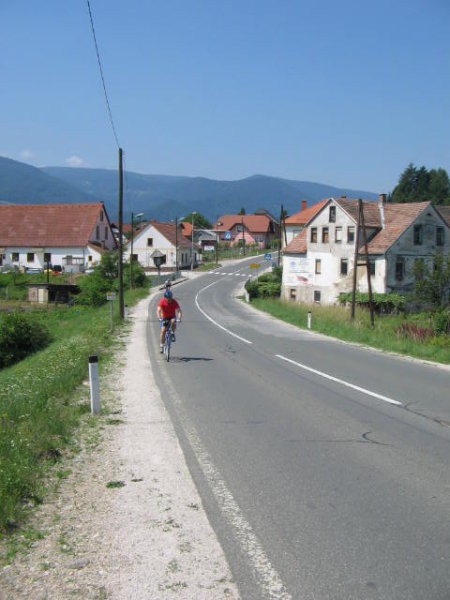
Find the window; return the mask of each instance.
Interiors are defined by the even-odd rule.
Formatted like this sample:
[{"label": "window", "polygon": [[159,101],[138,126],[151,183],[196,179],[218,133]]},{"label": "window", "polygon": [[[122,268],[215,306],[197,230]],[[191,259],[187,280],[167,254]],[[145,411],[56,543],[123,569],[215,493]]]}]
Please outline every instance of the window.
[{"label": "window", "polygon": [[35,256],[35,254],[31,252],[29,253],[27,253],[27,262],[34,262]]},{"label": "window", "polygon": [[348,226],[347,231],[347,242],[349,243],[353,243],[355,240],[355,227],[353,226]]},{"label": "window", "polygon": [[346,275],[348,274],[348,259],[344,258],[340,260],[340,274],[345,276]]},{"label": "window", "polygon": [[100,214],[100,220],[102,223],[104,219],[104,215],[103,210]]},{"label": "window", "polygon": [[153,238],[147,238],[147,247],[152,247],[153,245]]},{"label": "window", "polygon": [[88,255],[88,262],[92,262],[93,258],[92,255]]},{"label": "window", "polygon": [[421,225],[415,225],[414,228],[414,244],[417,245],[421,245],[423,242],[423,226]]},{"label": "window", "polygon": [[443,246],[445,241],[445,232],[444,227],[437,227],[436,230],[436,245],[439,246]]},{"label": "window", "polygon": [[312,227],[311,230],[311,235],[310,239],[311,243],[317,243],[317,227]]},{"label": "window", "polygon": [[105,240],[108,240],[108,229],[109,228],[105,227]]},{"label": "window", "polygon": [[405,262],[403,257],[397,257],[395,265],[395,277],[397,281],[402,281],[404,277],[405,271]]},{"label": "window", "polygon": [[323,227],[322,230],[322,243],[328,243],[329,239],[329,228],[327,227]]},{"label": "window", "polygon": [[100,229],[98,224],[96,227],[96,239],[99,240],[100,238]]},{"label": "window", "polygon": [[317,290],[314,290],[314,303],[316,303],[320,304],[321,298],[321,292]]},{"label": "window", "polygon": [[51,253],[44,253],[44,263],[46,263],[50,264],[51,262]]},{"label": "window", "polygon": [[131,257],[132,262],[137,262],[138,260],[138,255],[136,254],[132,254]]},{"label": "window", "polygon": [[330,206],[329,209],[329,222],[334,223],[336,220],[336,206]]},{"label": "window", "polygon": [[18,252],[14,252],[11,254],[11,258],[12,262],[19,262],[19,254]]},{"label": "window", "polygon": [[68,255],[65,257],[65,261],[66,265],[72,265],[73,263],[73,259],[72,255]]},{"label": "window", "polygon": [[315,262],[315,273],[317,274],[321,274],[321,259],[316,259]]},{"label": "window", "polygon": [[369,261],[369,272],[371,276],[375,276],[376,272],[376,265],[375,261]]},{"label": "window", "polygon": [[341,243],[342,241],[342,228],[341,226],[337,226],[335,229],[335,243]]},{"label": "window", "polygon": [[294,288],[290,288],[290,299],[295,300],[296,300],[297,296],[297,290]]}]

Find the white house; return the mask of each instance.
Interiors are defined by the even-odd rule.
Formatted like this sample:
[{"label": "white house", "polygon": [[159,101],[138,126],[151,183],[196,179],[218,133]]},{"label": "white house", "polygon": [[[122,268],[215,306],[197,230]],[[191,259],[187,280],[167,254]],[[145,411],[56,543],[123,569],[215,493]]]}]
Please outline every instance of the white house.
[{"label": "white house", "polygon": [[[178,262],[179,269],[190,267],[191,263],[192,249],[192,244],[184,238],[182,226],[180,224],[177,229],[174,223],[162,223],[155,221],[149,221],[140,229],[135,234],[133,240],[133,254],[132,259],[139,262],[146,270],[156,270],[154,259],[155,252],[160,253],[165,256],[165,261],[162,265],[163,270],[175,270]],[[125,252],[130,259],[131,249],[131,241],[127,246]],[[175,256],[178,254],[178,261]]]},{"label": "white house", "polygon": [[293,240],[307,225],[312,218],[320,211],[323,206],[327,203],[328,199],[325,199],[308,208],[306,199],[301,201],[301,211],[290,216],[284,220],[284,226],[285,234],[282,238],[282,246],[283,248]]},{"label": "white house", "polygon": [[81,271],[88,266],[98,264],[104,252],[116,249],[117,245],[113,235],[106,210],[102,203],[89,204],[16,205],[0,205],[0,266],[43,269],[48,265],[61,265],[64,271]]},{"label": "white house", "polygon": [[[339,199],[330,198],[302,231],[284,248],[282,292],[283,297],[306,303],[335,304],[340,293],[352,291],[355,254],[356,230],[358,219],[358,201],[343,197]],[[363,208],[367,239],[372,291],[380,293],[398,292],[405,293],[414,290],[414,265],[416,261],[430,261],[438,250],[448,255],[450,247],[450,228],[441,214],[430,202],[397,204],[385,204],[385,196],[381,195],[378,202],[363,201]],[[367,273],[365,267],[357,267],[357,290],[367,291]],[[364,253],[362,232],[360,229],[358,265],[362,262]]]}]

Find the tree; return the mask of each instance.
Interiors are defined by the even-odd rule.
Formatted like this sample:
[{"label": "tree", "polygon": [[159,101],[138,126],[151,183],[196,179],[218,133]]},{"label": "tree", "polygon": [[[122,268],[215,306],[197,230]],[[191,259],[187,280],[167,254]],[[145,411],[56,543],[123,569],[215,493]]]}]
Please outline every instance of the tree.
[{"label": "tree", "polygon": [[242,207],[238,214],[241,215],[246,215],[246,211],[244,207]]},{"label": "tree", "polygon": [[431,169],[429,173],[429,198],[432,203],[437,205],[450,204],[450,180],[447,173],[444,169],[441,168],[437,169]]},{"label": "tree", "polygon": [[433,257],[433,263],[429,266],[423,260],[415,262],[414,273],[416,280],[416,295],[419,300],[425,303],[430,304],[437,309],[442,307],[448,304],[448,295],[450,287],[450,257],[445,256],[441,253],[436,253]]},{"label": "tree", "polygon": [[192,216],[194,220],[194,228],[199,229],[212,229],[212,224],[208,221],[206,217],[200,213],[196,212],[197,213],[191,213],[182,219],[183,223],[184,222],[192,223]]},{"label": "tree", "polygon": [[410,163],[400,177],[399,182],[393,191],[389,201],[396,203],[417,202],[431,201],[434,204],[450,204],[450,181],[447,172],[443,169],[432,169],[429,171],[423,166],[419,168]]}]

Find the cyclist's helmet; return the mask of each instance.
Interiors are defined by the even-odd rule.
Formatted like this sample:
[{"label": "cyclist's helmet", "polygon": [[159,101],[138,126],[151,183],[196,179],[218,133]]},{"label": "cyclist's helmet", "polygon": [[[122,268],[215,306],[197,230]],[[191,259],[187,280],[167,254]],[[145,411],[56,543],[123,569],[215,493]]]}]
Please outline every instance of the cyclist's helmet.
[{"label": "cyclist's helmet", "polygon": [[165,294],[164,292],[164,297],[167,298],[172,298],[173,296],[172,292],[170,290],[166,290]]}]

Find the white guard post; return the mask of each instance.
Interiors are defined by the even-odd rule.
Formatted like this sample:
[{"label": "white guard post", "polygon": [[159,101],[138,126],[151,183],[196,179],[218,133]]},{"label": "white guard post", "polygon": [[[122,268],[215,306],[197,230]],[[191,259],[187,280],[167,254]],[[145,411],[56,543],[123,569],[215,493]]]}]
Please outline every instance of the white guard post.
[{"label": "white guard post", "polygon": [[308,311],[307,316],[307,325],[308,329],[311,329],[311,323],[312,315],[311,311]]},{"label": "white guard post", "polygon": [[98,355],[90,355],[89,358],[89,374],[90,394],[91,410],[91,414],[99,414],[101,410],[100,399],[99,387],[98,364]]}]

